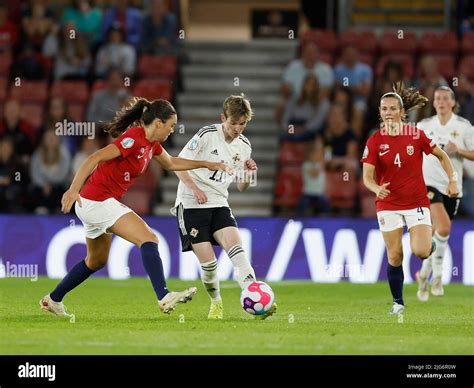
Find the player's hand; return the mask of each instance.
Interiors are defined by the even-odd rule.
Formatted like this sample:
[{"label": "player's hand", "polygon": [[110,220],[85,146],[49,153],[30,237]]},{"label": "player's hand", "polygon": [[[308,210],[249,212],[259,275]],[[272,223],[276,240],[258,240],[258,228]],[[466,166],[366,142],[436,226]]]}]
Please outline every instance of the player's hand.
[{"label": "player's hand", "polygon": [[450,141],[449,141],[447,145],[444,148],[447,154],[451,156],[456,155],[454,154],[458,153],[458,146],[454,143]]},{"label": "player's hand", "polygon": [[198,204],[202,204],[206,203],[208,199],[206,195],[203,191],[198,188],[197,188],[193,190],[192,190],[195,198],[198,203]]},{"label": "player's hand", "polygon": [[458,197],[459,193],[457,182],[453,181],[451,181],[450,183],[449,181],[447,195],[451,198],[453,198]]},{"label": "player's hand", "polygon": [[78,191],[70,189],[68,189],[63,195],[61,202],[62,207],[61,210],[64,213],[69,213],[70,209],[76,200],[81,208],[82,204],[80,196]]},{"label": "player's hand", "polygon": [[390,190],[387,189],[387,187],[390,183],[391,182],[387,182],[378,187],[376,194],[377,198],[384,199],[391,193]]},{"label": "player's hand", "polygon": [[221,161],[220,163],[214,162],[208,162],[207,167],[209,170],[214,171],[221,170],[225,172],[230,175],[232,175],[234,174],[234,170],[223,163]]},{"label": "player's hand", "polygon": [[248,170],[257,170],[257,166],[256,162],[252,159],[250,159],[246,161],[244,167]]}]

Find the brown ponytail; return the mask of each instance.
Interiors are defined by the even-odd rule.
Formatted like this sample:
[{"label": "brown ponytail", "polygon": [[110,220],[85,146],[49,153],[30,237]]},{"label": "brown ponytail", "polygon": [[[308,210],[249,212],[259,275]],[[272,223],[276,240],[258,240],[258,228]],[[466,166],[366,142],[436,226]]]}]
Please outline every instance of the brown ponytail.
[{"label": "brown ponytail", "polygon": [[118,111],[113,119],[103,125],[103,130],[115,138],[119,136],[133,124],[142,125],[148,125],[155,119],[159,119],[165,122],[174,115],[176,115],[176,111],[170,102],[160,99],[152,101],[139,97],[133,97],[128,106],[123,107],[120,111]]}]

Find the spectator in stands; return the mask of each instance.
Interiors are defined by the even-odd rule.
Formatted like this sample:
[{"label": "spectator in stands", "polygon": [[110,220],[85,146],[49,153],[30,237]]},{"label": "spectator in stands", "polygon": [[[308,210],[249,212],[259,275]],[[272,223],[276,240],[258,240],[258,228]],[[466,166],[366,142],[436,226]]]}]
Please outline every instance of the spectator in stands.
[{"label": "spectator in stands", "polygon": [[21,117],[21,106],[19,100],[11,99],[6,101],[3,114],[3,118],[0,122],[0,136],[7,135],[11,137],[14,143],[14,148],[17,155],[21,158],[21,162],[27,164],[33,151],[34,146],[36,139],[36,132],[34,128],[24,120]]},{"label": "spectator in stands", "polygon": [[35,213],[44,214],[55,212],[59,212],[60,205],[62,195],[69,181],[69,175],[71,159],[70,153],[65,146],[61,144],[60,140],[53,129],[47,129],[43,134],[39,147],[34,153],[30,165],[30,175],[32,183],[31,191]]},{"label": "spectator in stands", "polygon": [[8,51],[9,52],[13,52],[17,45],[18,41],[18,32],[17,28],[13,22],[8,18],[8,9],[5,3],[0,2],[0,52]]},{"label": "spectator in stands", "polygon": [[[64,120],[67,122],[72,121],[72,120],[69,114],[67,101],[61,96],[55,96],[50,99],[48,104],[45,122],[44,123],[40,130],[40,137],[46,130],[51,129],[56,130],[58,122],[59,123],[63,124]],[[61,137],[63,143],[67,148],[72,155],[77,150],[78,140],[76,136],[64,135],[64,133]]]},{"label": "spectator in stands", "polygon": [[72,22],[68,22],[60,28],[56,26],[51,32],[46,39],[43,48],[43,54],[47,57],[55,58],[54,65],[54,77],[56,80],[65,79],[79,79],[84,78],[88,75],[91,62],[91,56],[88,47],[84,38],[76,29]]},{"label": "spectator in stands", "polygon": [[302,164],[303,191],[297,209],[297,215],[301,216],[307,214],[309,209],[311,215],[323,213],[327,213],[330,211],[330,207],[326,197],[325,196],[325,167],[324,156],[323,141],[321,136],[317,136],[311,146],[309,152],[307,160]]},{"label": "spectator in stands", "polygon": [[328,118],[327,126],[324,132],[324,141],[325,151],[326,169],[333,171],[358,171],[358,144],[355,136],[347,121],[345,120],[342,107],[336,104],[331,106]]},{"label": "spectator in stands", "polygon": [[90,0],[74,0],[73,6],[67,6],[64,11],[61,21],[63,23],[72,22],[76,26],[77,32],[81,33],[85,40],[89,48],[93,49],[100,43],[100,37],[102,18],[102,12],[100,8],[92,6]]},{"label": "spectator in stands", "polygon": [[22,31],[24,35],[22,41],[22,46],[29,45],[36,51],[41,52],[42,47],[44,40],[54,26],[54,14],[50,8],[46,5],[46,1],[42,0],[30,0],[29,5],[22,13]]},{"label": "spectator in stands", "polygon": [[118,25],[124,31],[125,41],[137,48],[139,47],[143,20],[142,15],[140,10],[134,7],[128,6],[129,0],[116,0],[117,5],[106,12],[103,20],[102,29],[102,42],[105,42],[108,36],[108,33],[111,28]]},{"label": "spectator in stands", "polygon": [[339,87],[333,89],[330,100],[330,105],[335,105],[333,104],[339,105],[343,112],[344,117],[347,122],[350,123],[352,122],[353,114],[353,103],[354,97],[352,91],[347,87]]},{"label": "spectator in stands", "polygon": [[108,74],[106,89],[99,90],[94,94],[89,104],[87,112],[87,120],[90,122],[94,122],[97,124],[112,120],[116,112],[120,110],[123,105],[131,96],[124,86],[124,82],[123,75],[119,69],[115,68],[111,68]]},{"label": "spectator in stands", "polygon": [[134,74],[136,65],[136,51],[132,46],[124,41],[123,31],[119,26],[114,26],[109,30],[107,43],[99,48],[96,59],[96,63],[95,72],[98,77],[105,78],[109,70],[113,67],[119,68],[124,75],[131,76]]},{"label": "spectator in stands", "polygon": [[457,97],[457,101],[459,102],[460,108],[458,115],[463,117],[470,121],[474,126],[474,93],[471,85],[467,77],[463,74],[459,76],[459,82],[458,87],[456,91]]},{"label": "spectator in stands", "polygon": [[[441,75],[438,70],[438,65],[435,59],[431,55],[426,55],[420,60],[419,71],[419,76],[414,85],[419,91],[431,101],[433,101],[435,89],[440,86],[449,86],[446,80]],[[432,104],[427,104],[423,107],[413,111],[413,113],[409,115],[409,121],[420,121],[425,118],[433,116],[436,113]]]},{"label": "spectator in stands", "polygon": [[87,159],[87,157],[93,154],[93,153],[101,148],[101,144],[97,138],[87,139],[89,138],[85,137],[81,139],[80,147],[78,151],[74,156],[72,162],[72,169],[70,178],[70,182],[74,176],[83,162]]},{"label": "spectator in stands", "polygon": [[286,107],[283,119],[282,126],[284,133],[281,139],[300,141],[314,138],[315,134],[321,130],[329,111],[330,105],[328,99],[322,95],[317,77],[311,73],[306,76],[300,96],[290,98]]},{"label": "spectator in stands", "polygon": [[150,9],[150,14],[145,17],[143,25],[141,44],[142,51],[149,54],[175,54],[177,47],[177,19],[175,15],[167,11],[163,0],[151,0]]},{"label": "spectator in stands", "polygon": [[25,180],[23,172],[23,168],[18,161],[14,146],[14,140],[9,136],[0,137],[0,213],[4,213],[17,212],[22,210],[24,189],[23,188]]},{"label": "spectator in stands", "polygon": [[354,98],[352,126],[357,134],[362,132],[365,113],[367,109],[368,99],[372,89],[373,72],[369,66],[359,60],[359,53],[356,47],[352,46],[346,46],[342,53],[341,62],[335,68],[335,77],[339,87],[347,87],[354,93]]}]

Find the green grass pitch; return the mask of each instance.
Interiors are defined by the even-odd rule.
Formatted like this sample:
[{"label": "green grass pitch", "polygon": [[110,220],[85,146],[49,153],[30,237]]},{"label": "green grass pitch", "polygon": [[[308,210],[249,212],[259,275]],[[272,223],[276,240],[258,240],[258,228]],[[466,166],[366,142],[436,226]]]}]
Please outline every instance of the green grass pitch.
[{"label": "green grass pitch", "polygon": [[151,285],[146,278],[134,278],[122,281],[99,278],[90,279],[68,295],[64,301],[70,312],[75,314],[75,322],[40,311],[38,301],[53,288],[58,281],[40,277],[35,283],[27,279],[0,279],[0,354],[35,355],[66,354],[319,354],[361,355],[468,354],[474,354],[473,325],[474,288],[457,284],[445,286],[446,296],[439,298],[431,297],[428,303],[417,302],[415,285],[406,286],[404,290],[406,308],[403,320],[387,314],[391,304],[390,292],[387,283],[363,285],[344,282],[333,284],[315,284],[310,282],[292,281],[272,283],[278,305],[278,314],[265,321],[255,321],[240,308],[239,291],[235,282],[221,282],[225,316],[223,321],[207,321],[209,299],[199,281],[188,282],[169,280],[169,288],[175,290],[194,285],[198,285],[198,292],[192,302],[180,306],[170,315],[164,315],[159,311]]}]

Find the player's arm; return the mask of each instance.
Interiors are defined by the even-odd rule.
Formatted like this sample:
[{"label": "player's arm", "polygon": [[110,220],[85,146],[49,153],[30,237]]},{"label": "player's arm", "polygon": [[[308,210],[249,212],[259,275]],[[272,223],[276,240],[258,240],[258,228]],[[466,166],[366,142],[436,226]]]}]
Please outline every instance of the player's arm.
[{"label": "player's arm", "polygon": [[256,162],[252,159],[250,159],[245,162],[244,167],[244,177],[243,182],[238,182],[237,185],[237,189],[241,192],[247,190],[250,185],[251,181],[253,178],[253,174],[256,172],[257,168]]},{"label": "player's arm", "polygon": [[474,160],[474,150],[467,150],[461,149],[454,143],[450,141],[446,146],[445,148],[448,155],[458,155],[469,160]]},{"label": "player's arm", "polygon": [[62,206],[62,210],[65,214],[69,212],[74,202],[77,201],[81,207],[82,205],[79,195],[79,192],[86,180],[95,169],[99,163],[114,159],[122,155],[116,144],[110,144],[105,147],[95,152],[84,161],[76,173],[72,182],[68,190],[64,194],[61,201]]},{"label": "player's arm", "polygon": [[175,173],[180,180],[181,181],[192,191],[194,196],[198,203],[202,204],[207,202],[207,197],[205,193],[198,186],[187,171],[175,171]]},{"label": "player's arm", "polygon": [[381,186],[376,183],[375,178],[375,166],[369,163],[363,163],[363,180],[364,184],[367,188],[369,190],[376,194],[377,197],[383,199],[387,197],[390,193],[390,190],[386,189],[390,182],[387,182],[381,185]]},{"label": "player's arm", "polygon": [[196,169],[201,168],[206,168],[212,171],[222,170],[228,173],[232,173],[233,171],[223,163],[219,163],[200,160],[193,160],[170,156],[164,148],[161,153],[161,154],[153,156],[153,159],[159,163],[164,169],[171,171],[180,171]]},{"label": "player's arm", "polygon": [[432,154],[438,158],[443,168],[447,174],[449,180],[448,189],[447,193],[449,197],[458,197],[459,191],[457,184],[458,179],[457,174],[454,170],[452,163],[447,153],[442,150],[438,145],[433,149]]}]

